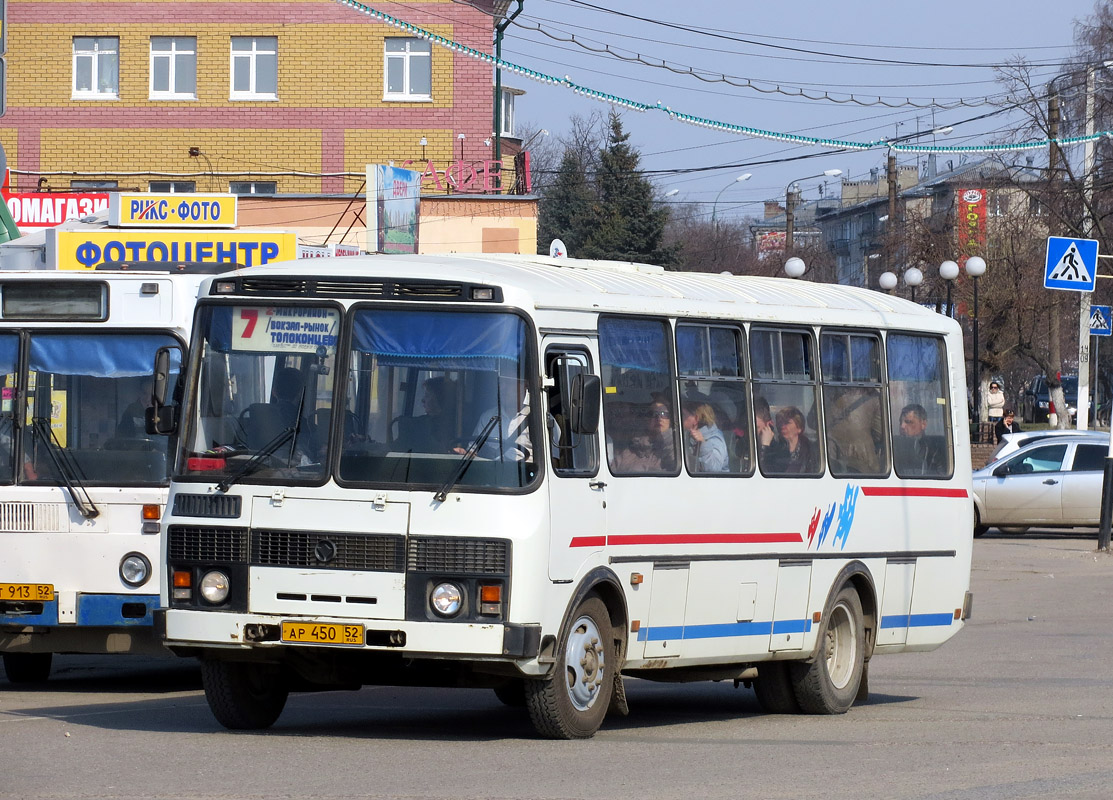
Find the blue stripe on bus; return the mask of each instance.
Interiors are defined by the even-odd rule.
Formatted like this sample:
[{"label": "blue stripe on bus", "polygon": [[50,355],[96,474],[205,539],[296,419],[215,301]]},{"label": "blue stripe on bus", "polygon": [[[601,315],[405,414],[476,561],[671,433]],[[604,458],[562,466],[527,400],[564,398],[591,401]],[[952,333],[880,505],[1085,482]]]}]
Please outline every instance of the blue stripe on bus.
[{"label": "blue stripe on bus", "polygon": [[[76,626],[119,627],[151,626],[153,622],[153,611],[159,607],[158,595],[103,595],[83,594],[77,597]],[[51,627],[59,626],[58,617],[58,601],[43,602],[43,611],[39,614],[0,614],[0,624]],[[143,608],[143,616],[123,616],[124,604],[132,605],[136,612],[139,605]],[[65,626],[74,627],[69,622]]]},{"label": "blue stripe on bus", "polygon": [[954,617],[953,613],[936,613],[931,614],[890,615],[882,617],[880,626],[882,629],[889,628],[948,626],[953,623]]},{"label": "blue stripe on bus", "polygon": [[767,636],[773,633],[809,632],[812,624],[809,618],[795,620],[780,620],[773,622],[744,622],[678,626],[641,627],[638,632],[638,641],[659,641],[722,638],[745,636]]}]

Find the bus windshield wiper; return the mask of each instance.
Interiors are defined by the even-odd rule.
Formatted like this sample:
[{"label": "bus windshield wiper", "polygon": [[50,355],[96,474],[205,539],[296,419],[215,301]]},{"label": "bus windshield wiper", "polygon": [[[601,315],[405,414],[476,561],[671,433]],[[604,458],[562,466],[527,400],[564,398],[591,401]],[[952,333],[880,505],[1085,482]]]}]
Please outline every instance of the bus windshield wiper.
[{"label": "bus windshield wiper", "polygon": [[32,428],[46,444],[46,450],[64,487],[66,488],[79,512],[85,519],[96,518],[100,513],[80,481],[78,468],[72,457],[57,439],[52,428],[50,419],[41,417],[33,417]]},{"label": "bus windshield wiper", "polygon": [[454,487],[478,453],[479,449],[483,446],[498,423],[500,416],[496,415],[491,417],[483,429],[461,458],[450,477],[434,495],[434,499],[439,502],[444,502],[448,492]]},{"label": "bus windshield wiper", "polygon": [[231,475],[226,477],[216,484],[217,491],[224,493],[235,483],[257,470],[264,460],[271,455],[286,442],[296,437],[297,425],[287,428],[282,431],[255,453],[241,468]]}]

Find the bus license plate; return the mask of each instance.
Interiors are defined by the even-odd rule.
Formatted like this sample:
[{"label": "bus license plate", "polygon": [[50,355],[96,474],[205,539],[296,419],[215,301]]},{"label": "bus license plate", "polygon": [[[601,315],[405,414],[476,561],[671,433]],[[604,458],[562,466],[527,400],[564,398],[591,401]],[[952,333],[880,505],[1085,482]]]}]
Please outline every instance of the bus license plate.
[{"label": "bus license plate", "polygon": [[51,601],[55,600],[54,587],[50,584],[0,583],[0,600]]},{"label": "bus license plate", "polygon": [[360,646],[364,645],[364,630],[362,625],[353,625],[283,621],[281,627],[281,638],[283,642],[317,644]]}]

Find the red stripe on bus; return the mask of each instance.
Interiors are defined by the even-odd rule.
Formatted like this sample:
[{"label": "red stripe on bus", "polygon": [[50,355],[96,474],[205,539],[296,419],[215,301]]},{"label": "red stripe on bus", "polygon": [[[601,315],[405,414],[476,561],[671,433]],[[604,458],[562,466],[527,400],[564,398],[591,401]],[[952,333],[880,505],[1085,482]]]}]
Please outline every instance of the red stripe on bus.
[{"label": "red stripe on bus", "polygon": [[603,537],[576,537],[570,542],[570,547],[613,545],[643,545],[686,544],[690,545],[707,544],[756,543],[803,543],[802,534],[796,532],[776,533],[686,534],[632,534]]},{"label": "red stripe on bus", "polygon": [[928,497],[965,498],[969,496],[966,489],[913,487],[894,487],[888,486],[868,487],[860,487],[864,496],[895,497]]},{"label": "red stripe on bus", "polygon": [[588,536],[586,537],[574,537],[570,543],[569,547],[598,547],[606,545],[606,536]]}]

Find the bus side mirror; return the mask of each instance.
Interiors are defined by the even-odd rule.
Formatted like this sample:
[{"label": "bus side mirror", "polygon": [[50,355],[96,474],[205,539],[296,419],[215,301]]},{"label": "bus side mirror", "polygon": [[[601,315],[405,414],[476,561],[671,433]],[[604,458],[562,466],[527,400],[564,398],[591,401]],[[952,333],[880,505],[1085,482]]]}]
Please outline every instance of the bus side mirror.
[{"label": "bus side mirror", "polygon": [[599,376],[590,374],[578,373],[573,377],[570,388],[570,428],[572,432],[584,435],[589,435],[597,432],[600,418],[601,396],[600,390],[601,384]]},{"label": "bus side mirror", "polygon": [[171,351],[177,351],[181,361],[181,349],[177,347],[161,347],[156,351],[153,377],[154,381],[151,398],[152,406],[146,409],[145,420],[147,433],[153,435],[170,435],[176,432],[178,421],[178,407],[174,405],[167,405],[171,372]]}]

